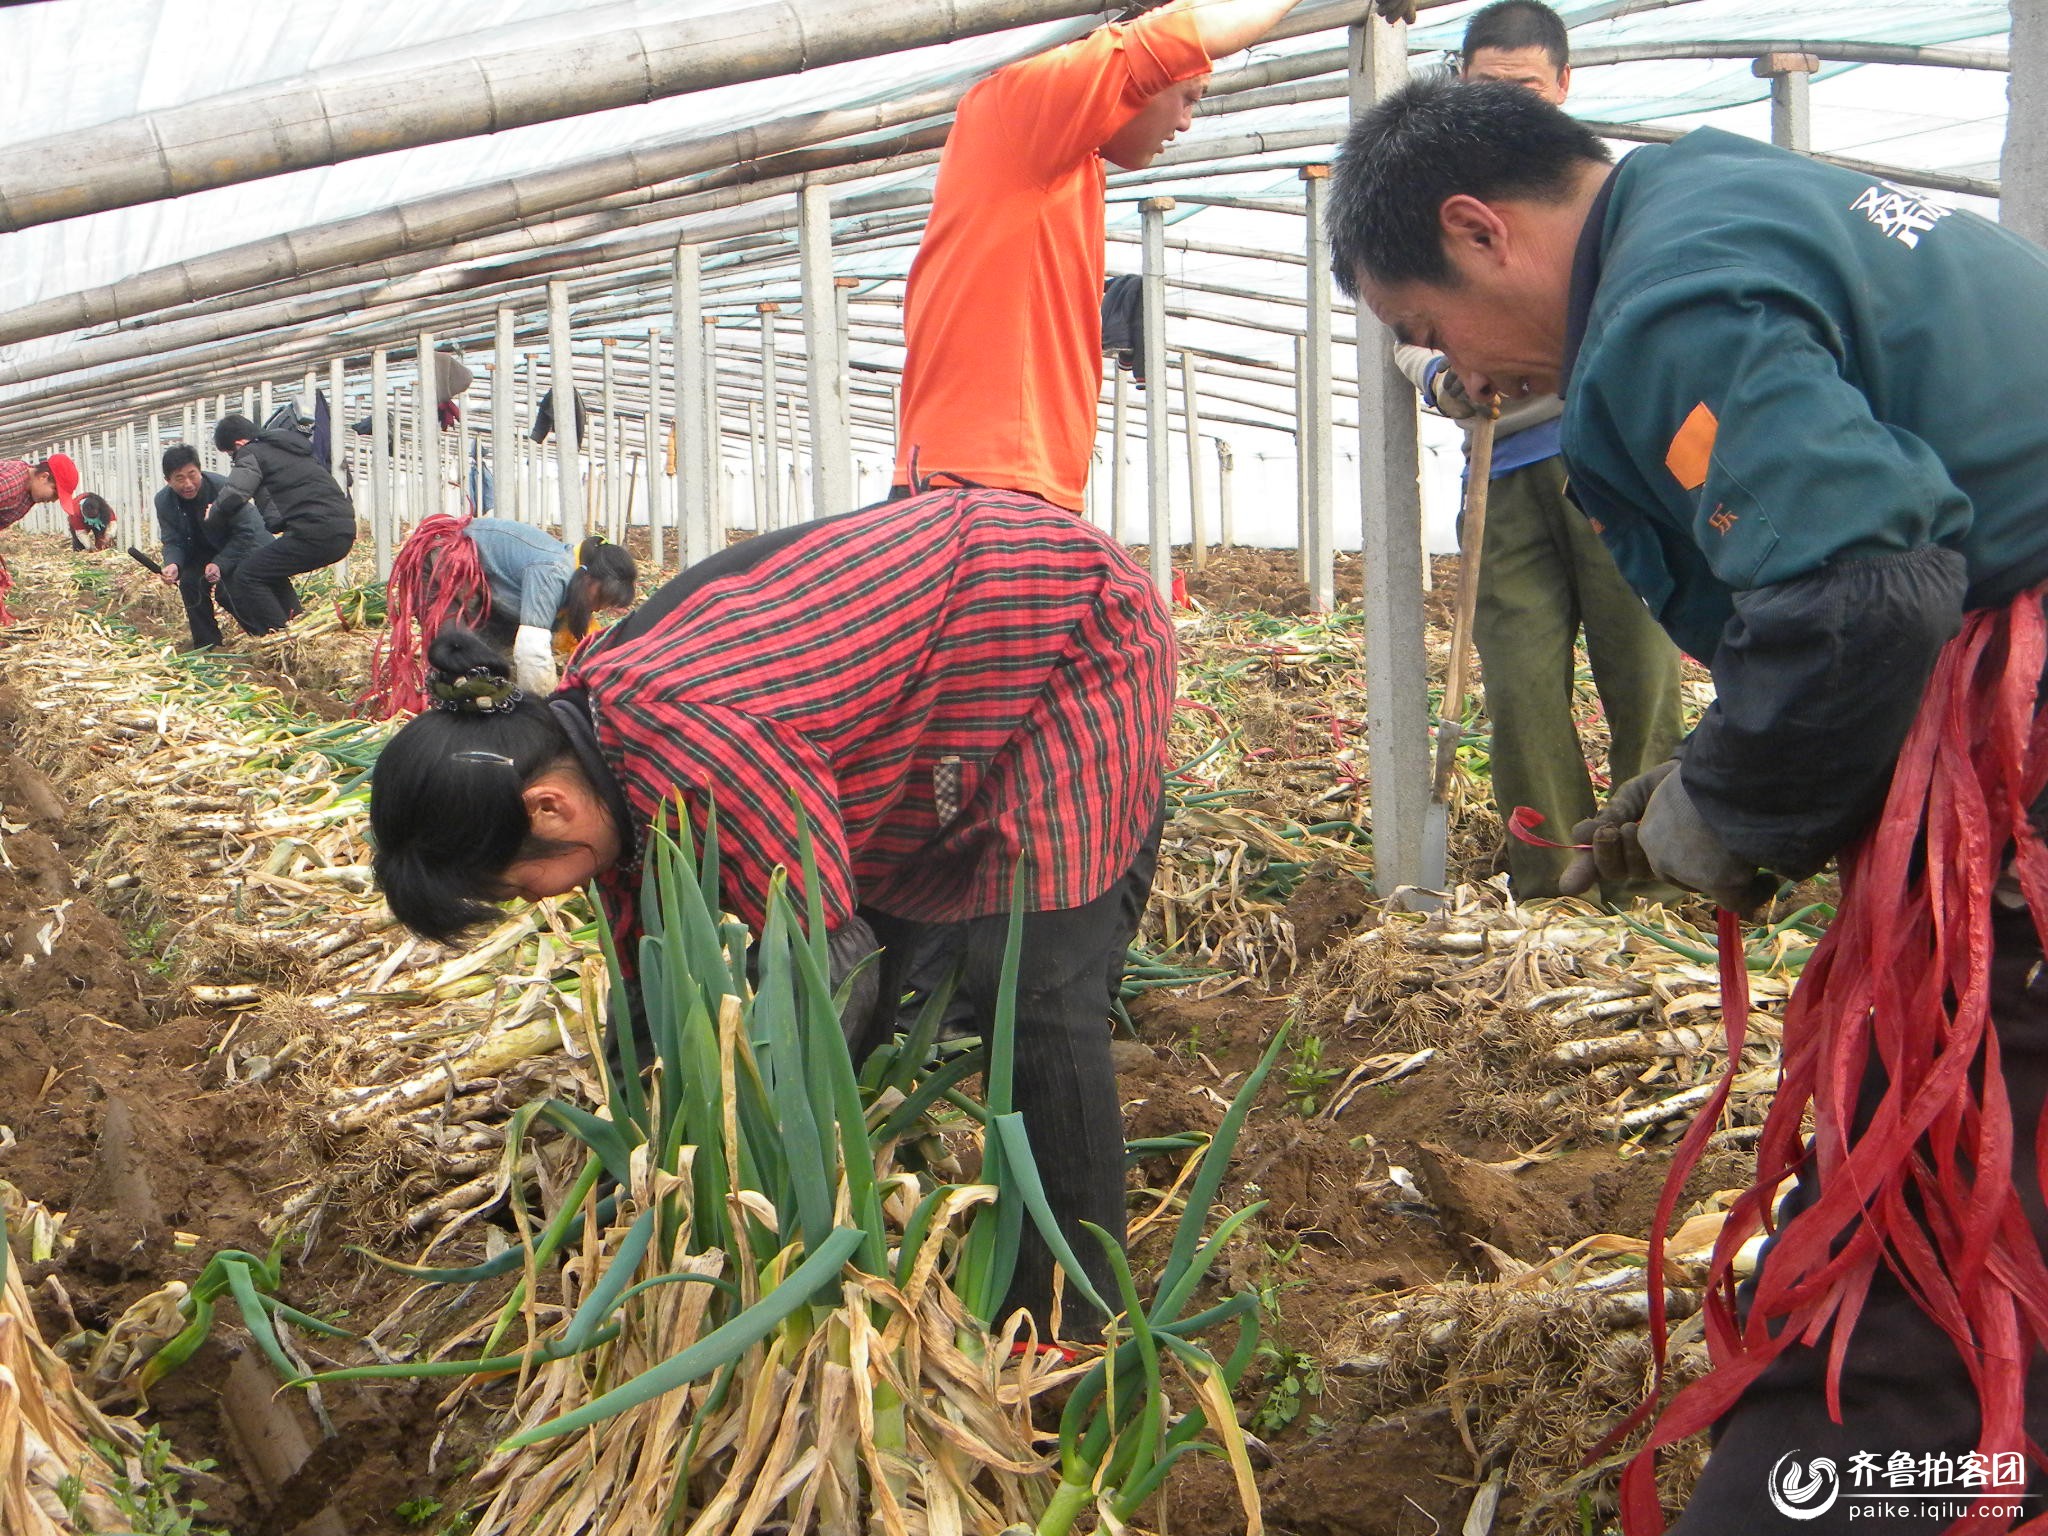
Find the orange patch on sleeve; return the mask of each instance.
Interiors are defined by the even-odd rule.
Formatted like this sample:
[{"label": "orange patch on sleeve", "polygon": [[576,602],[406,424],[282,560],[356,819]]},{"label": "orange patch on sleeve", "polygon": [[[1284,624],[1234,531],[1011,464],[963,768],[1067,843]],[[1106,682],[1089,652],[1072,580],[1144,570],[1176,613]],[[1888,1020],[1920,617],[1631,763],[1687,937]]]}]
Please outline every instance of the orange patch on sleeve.
[{"label": "orange patch on sleeve", "polygon": [[1684,490],[1696,490],[1705,484],[1718,430],[1718,419],[1703,401],[1691,411],[1671,441],[1665,457],[1666,466]]}]

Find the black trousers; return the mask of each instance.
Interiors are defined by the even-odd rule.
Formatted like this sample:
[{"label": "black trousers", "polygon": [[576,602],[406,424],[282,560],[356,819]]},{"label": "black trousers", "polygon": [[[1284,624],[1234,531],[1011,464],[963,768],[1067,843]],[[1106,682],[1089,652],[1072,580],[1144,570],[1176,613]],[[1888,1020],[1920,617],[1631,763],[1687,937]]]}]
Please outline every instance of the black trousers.
[{"label": "black trousers", "polygon": [[285,531],[244,559],[227,577],[225,584],[234,615],[252,635],[262,635],[283,628],[299,605],[289,578],[333,564],[349,551],[356,539],[353,523],[344,526],[307,530],[288,526]]},{"label": "black trousers", "polygon": [[[1843,1423],[1832,1423],[1826,1407],[1825,1383],[1831,1334],[1810,1347],[1795,1344],[1769,1366],[1717,1427],[1714,1448],[1704,1474],[1670,1536],[1746,1536],[1750,1533],[1878,1532],[1888,1536],[1933,1536],[1953,1522],[1947,1498],[1888,1498],[1885,1472],[1858,1478],[1855,1457],[1872,1454],[1882,1470],[1894,1453],[1959,1457],[1975,1449],[1980,1427],[1975,1391],[1957,1349],[1886,1268],[1880,1266],[1846,1352],[1841,1379]],[[1995,914],[1990,1008],[2012,1111],[2014,1140],[2011,1175],[2038,1241],[2048,1239],[2048,1220],[2035,1170],[2036,1133],[2048,1095],[2048,972],[2029,912],[2001,910]],[[1832,1507],[1813,1517],[1789,1519],[1770,1500],[1768,1482],[1780,1459],[1792,1452],[1803,1467],[1819,1456],[1834,1461],[1841,1489]],[[2030,1363],[2024,1424],[2030,1437],[2048,1446],[2048,1370],[2039,1356]],[[1808,1164],[1780,1209],[1786,1218],[1815,1202],[1819,1180]],[[1858,1121],[1867,1120],[1882,1089],[1882,1076],[1866,1084]],[[2033,1497],[2025,1502],[2029,1518],[2048,1509],[2048,1503]],[[2035,1474],[2028,1492],[2044,1493],[2043,1480]]]},{"label": "black trousers", "polygon": [[[217,645],[223,640],[216,607],[216,584],[206,579],[204,572],[206,560],[202,558],[179,568],[178,585],[194,648]],[[224,590],[218,594],[219,605],[232,615],[233,611]]]},{"label": "black trousers", "polygon": [[[1107,891],[1082,907],[1029,914],[1024,918],[1015,1025],[1014,1108],[1023,1115],[1051,1211],[1098,1292],[1114,1303],[1117,1294],[1113,1273],[1097,1239],[1080,1225],[1090,1221],[1122,1242],[1125,1234],[1124,1130],[1111,1052],[1110,1012],[1154,877],[1161,825],[1157,819],[1125,875]],[[958,993],[986,1035],[995,1009],[1009,922],[1006,914],[942,928],[863,909],[882,947],[881,997],[895,1000],[925,947],[936,941],[957,941],[962,959]],[[1051,1251],[1027,1218],[1013,1282],[1001,1315],[1027,1308],[1049,1338],[1055,1264]],[[1104,1320],[1069,1288],[1064,1294],[1061,1333],[1071,1340],[1098,1338]],[[858,1062],[897,1026],[894,1010],[886,1005],[852,1043]]]}]

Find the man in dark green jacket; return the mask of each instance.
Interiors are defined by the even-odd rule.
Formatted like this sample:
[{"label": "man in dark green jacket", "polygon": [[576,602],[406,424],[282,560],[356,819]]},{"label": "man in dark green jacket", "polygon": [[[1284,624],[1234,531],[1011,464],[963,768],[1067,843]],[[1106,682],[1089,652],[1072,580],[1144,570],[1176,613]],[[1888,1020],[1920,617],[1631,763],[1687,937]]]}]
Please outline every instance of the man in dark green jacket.
[{"label": "man in dark green jacket", "polygon": [[[1587,847],[1563,884],[1655,874],[1742,911],[1845,850],[1856,855],[1838,926],[1890,937],[1801,979],[1818,1003],[1785,1030],[1787,1151],[1799,1182],[1780,1210],[1785,1270],[1759,1278],[1765,1325],[1718,1338],[1717,1361],[1736,1367],[1714,1454],[1679,1529],[1699,1533],[1847,1529],[1873,1486],[1969,1498],[2018,1490],[2009,1477],[1945,1482],[1934,1475],[1994,1439],[2048,1444],[2048,1303],[2036,1145],[2048,1088],[2048,1003],[2040,924],[2019,887],[2043,891],[2042,800],[1989,803],[1985,767],[2036,761],[2047,716],[2033,720],[2039,660],[1996,674],[2023,723],[1999,740],[1979,730],[1989,697],[1957,686],[2026,657],[2048,568],[2048,419],[2030,404],[2048,395],[2048,256],[2008,231],[1890,184],[1708,129],[1612,163],[1597,136],[1514,87],[1417,85],[1387,100],[1356,124],[1334,176],[1336,274],[1405,342],[1442,350],[1468,385],[1513,400],[1552,389],[1565,398],[1561,440],[1573,494],[1668,633],[1713,670],[1717,698],[1678,757],[1622,787],[1570,840]],[[1976,808],[1931,795],[1917,825],[1877,819],[1895,775],[1916,786],[1900,762],[1909,731],[1949,754],[1933,778]],[[1910,995],[1855,994],[1855,969],[1888,974],[1924,954],[1935,959]],[[1885,1531],[1940,1531],[1954,1515],[1935,1500],[1897,1499]],[[1990,808],[2012,842],[1976,847],[1947,834]],[[1799,1156],[1794,1079],[1816,1109],[1816,1152]],[[1839,1359],[1839,1423],[1829,1405],[1831,1329],[1855,1318]],[[1994,642],[1965,673],[1948,643],[1964,630]],[[1893,890],[1920,906],[1888,928],[1876,907]],[[1970,1363],[1932,1312],[1970,1325]],[[1922,841],[1943,825],[1941,868]],[[1953,1033],[1970,1010],[1983,1035]]]}]

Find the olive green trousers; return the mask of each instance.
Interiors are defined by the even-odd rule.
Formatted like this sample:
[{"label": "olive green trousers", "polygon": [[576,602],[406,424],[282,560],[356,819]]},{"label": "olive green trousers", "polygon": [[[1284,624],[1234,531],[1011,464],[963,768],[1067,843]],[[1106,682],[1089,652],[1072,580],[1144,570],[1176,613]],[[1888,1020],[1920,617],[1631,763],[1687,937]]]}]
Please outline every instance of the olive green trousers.
[{"label": "olive green trousers", "polygon": [[[1504,823],[1517,806],[1531,806],[1546,818],[1543,833],[1564,843],[1573,824],[1595,814],[1596,798],[1572,712],[1576,641],[1580,630],[1611,737],[1607,771],[1615,786],[1668,758],[1682,734],[1679,652],[1620,573],[1589,521],[1566,498],[1563,460],[1555,456],[1502,474],[1490,481],[1474,630],[1492,736],[1491,773],[1496,806]],[[1553,895],[1570,852],[1530,845],[1509,837],[1506,858],[1515,895],[1521,899]]]}]

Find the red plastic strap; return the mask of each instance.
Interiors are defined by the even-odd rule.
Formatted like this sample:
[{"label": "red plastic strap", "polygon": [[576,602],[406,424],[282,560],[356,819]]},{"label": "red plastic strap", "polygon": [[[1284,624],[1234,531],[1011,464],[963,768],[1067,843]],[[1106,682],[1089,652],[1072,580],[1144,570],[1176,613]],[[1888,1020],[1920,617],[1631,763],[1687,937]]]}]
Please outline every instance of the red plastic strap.
[{"label": "red plastic strap", "polygon": [[1509,816],[1507,824],[1509,832],[1521,842],[1534,846],[1573,851],[1589,851],[1592,845],[1558,842],[1537,834],[1534,829],[1546,824],[1547,816],[1527,805],[1516,807]]},{"label": "red plastic strap", "polygon": [[374,719],[413,713],[425,707],[426,652],[436,634],[448,623],[480,624],[490,613],[490,590],[476,546],[466,532],[467,519],[438,513],[422,520],[395,556],[387,586],[387,626],[374,645],[370,666],[370,682],[357,707]]},{"label": "red plastic strap", "polygon": [[[1653,1474],[1656,1450],[1702,1431],[1729,1411],[1767,1365],[1795,1343],[1828,1348],[1827,1405],[1839,1423],[1842,1358],[1881,1264],[1954,1341],[1982,1411],[1977,1451],[2047,1461],[2023,1430],[2025,1364],[2048,1344],[2048,1269],[2012,1176],[2017,1135],[2031,1136],[2037,1170],[2048,1148],[2039,1126],[2014,1127],[1990,1011],[1992,889],[2009,863],[2031,908],[2037,936],[2048,942],[2048,852],[2027,814],[2048,784],[2048,715],[2034,709],[2048,643],[2040,588],[2001,610],[1974,612],[1941,654],[1897,763],[1883,814],[1841,858],[1843,894],[1834,923],[1808,960],[1785,1014],[1780,1084],[1760,1137],[1756,1179],[1730,1210],[1713,1251],[1703,1314],[1714,1370],[1677,1394],[1622,1479],[1623,1530],[1641,1536],[1663,1529]],[[1727,1072],[1675,1153],[1651,1239],[1653,1272],[1662,1261],[1664,1233],[1738,1071],[1748,985],[1738,934],[1724,912],[1720,955],[1729,1044]],[[1733,1259],[1749,1239],[1772,1228],[1775,1192],[1811,1159],[1818,1180],[1813,1202],[1776,1234],[1744,1315],[1736,1310]],[[1990,1493],[1948,1529],[1955,1536],[2007,1530]],[[1886,1086],[1862,1132],[1850,1135],[1873,1065],[1881,1068]],[[1652,1311],[1660,1388],[1666,1329]],[[1647,1404],[1613,1438],[1642,1422]]]},{"label": "red plastic strap", "polygon": [[5,603],[5,593],[12,589],[14,582],[4,560],[0,558],[0,626],[10,626],[16,621]]}]

